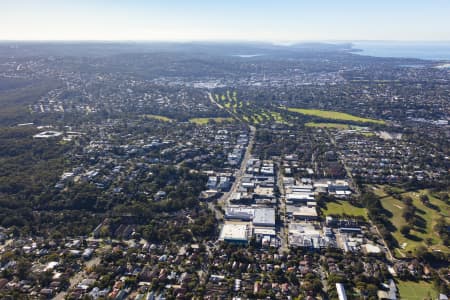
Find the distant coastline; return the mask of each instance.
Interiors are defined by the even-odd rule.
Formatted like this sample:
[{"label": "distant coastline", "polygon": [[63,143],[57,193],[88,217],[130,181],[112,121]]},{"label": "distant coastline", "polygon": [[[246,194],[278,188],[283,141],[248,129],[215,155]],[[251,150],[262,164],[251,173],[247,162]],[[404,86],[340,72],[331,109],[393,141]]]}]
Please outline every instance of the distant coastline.
[{"label": "distant coastline", "polygon": [[434,60],[445,60],[450,61],[450,42],[373,42],[353,42],[352,44],[353,48],[351,52],[359,55],[363,55],[379,57],[413,58],[415,59]]}]

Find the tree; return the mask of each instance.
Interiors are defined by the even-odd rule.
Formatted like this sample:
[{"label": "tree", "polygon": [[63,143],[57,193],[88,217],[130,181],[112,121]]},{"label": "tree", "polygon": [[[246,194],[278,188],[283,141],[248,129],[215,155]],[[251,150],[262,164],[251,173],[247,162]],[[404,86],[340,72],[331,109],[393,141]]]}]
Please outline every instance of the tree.
[{"label": "tree", "polygon": [[421,202],[425,204],[429,204],[430,202],[429,198],[426,194],[422,194],[420,197]]},{"label": "tree", "polygon": [[415,256],[419,258],[424,258],[427,253],[427,249],[426,247],[421,245],[422,246],[418,246],[415,250]]},{"label": "tree", "polygon": [[402,234],[402,235],[406,236],[410,234],[411,228],[409,225],[403,225],[400,230],[400,231]]},{"label": "tree", "polygon": [[44,287],[49,285],[52,279],[53,273],[51,270],[48,270],[38,275],[38,280],[41,285],[44,286]]},{"label": "tree", "polygon": [[411,204],[412,206],[413,200],[410,196],[404,196],[403,198],[402,196],[402,200],[406,205],[410,206]]},{"label": "tree", "polygon": [[410,220],[414,217],[416,211],[416,207],[412,205],[410,206],[406,206],[404,210],[402,215],[403,217],[408,223],[413,224],[414,222]]},{"label": "tree", "polygon": [[449,199],[449,194],[445,192],[440,192],[438,196],[440,200],[444,201],[444,202],[448,203]]}]

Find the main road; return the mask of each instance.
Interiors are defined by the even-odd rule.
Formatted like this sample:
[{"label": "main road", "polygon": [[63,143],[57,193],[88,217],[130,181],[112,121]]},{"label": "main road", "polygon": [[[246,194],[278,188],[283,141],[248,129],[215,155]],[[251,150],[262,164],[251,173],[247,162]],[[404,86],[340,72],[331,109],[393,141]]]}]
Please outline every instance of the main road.
[{"label": "main road", "polygon": [[[225,193],[219,198],[218,202],[222,207],[226,207],[229,203],[230,198],[232,194],[236,192],[240,184],[242,178],[245,173],[247,164],[251,156],[252,150],[254,145],[256,130],[255,126],[249,125],[250,133],[249,132],[248,142],[243,158],[242,158],[240,167],[235,172],[235,179],[232,186],[229,191]],[[244,123],[246,123],[241,117],[232,111],[223,106],[215,100],[212,94],[208,91],[208,96],[210,100],[213,104],[226,111],[236,119]]]},{"label": "main road", "polygon": [[281,218],[280,219],[281,222],[279,230],[279,236],[281,241],[281,245],[279,249],[279,254],[284,254],[285,252],[289,252],[288,222],[287,218],[286,199],[286,192],[284,187],[283,178],[281,170],[281,164],[279,161],[277,164],[277,184],[279,191],[279,196],[277,206],[278,204],[278,214]]}]

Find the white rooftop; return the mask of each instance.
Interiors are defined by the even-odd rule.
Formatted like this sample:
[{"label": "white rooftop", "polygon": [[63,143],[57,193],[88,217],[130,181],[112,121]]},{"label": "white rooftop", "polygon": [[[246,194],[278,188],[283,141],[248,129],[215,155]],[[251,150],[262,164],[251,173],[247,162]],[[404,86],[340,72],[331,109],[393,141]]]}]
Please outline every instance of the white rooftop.
[{"label": "white rooftop", "polygon": [[254,213],[253,224],[258,225],[275,226],[275,209],[273,208],[259,208],[255,209]]},{"label": "white rooftop", "polygon": [[302,207],[297,207],[299,208],[295,211],[293,213],[294,216],[318,216],[317,211],[315,207],[301,206]]},{"label": "white rooftop", "polygon": [[62,132],[54,131],[45,131],[34,135],[33,137],[36,138],[47,138],[58,137],[62,135],[63,134]]},{"label": "white rooftop", "polygon": [[276,234],[276,233],[275,229],[271,228],[264,228],[256,227],[258,228],[254,228],[254,232],[255,236],[257,234],[262,235],[275,236]]},{"label": "white rooftop", "polygon": [[300,192],[297,192],[293,193],[289,193],[286,195],[286,199],[289,200],[314,200],[314,198],[311,193],[307,193],[307,192],[304,193]]},{"label": "white rooftop", "polygon": [[248,225],[243,224],[226,223],[223,227],[220,234],[219,240],[232,241],[247,241],[248,239]]},{"label": "white rooftop", "polygon": [[367,253],[373,253],[377,254],[382,252],[381,251],[380,247],[379,247],[375,245],[370,244],[366,244],[361,246],[366,250]]}]

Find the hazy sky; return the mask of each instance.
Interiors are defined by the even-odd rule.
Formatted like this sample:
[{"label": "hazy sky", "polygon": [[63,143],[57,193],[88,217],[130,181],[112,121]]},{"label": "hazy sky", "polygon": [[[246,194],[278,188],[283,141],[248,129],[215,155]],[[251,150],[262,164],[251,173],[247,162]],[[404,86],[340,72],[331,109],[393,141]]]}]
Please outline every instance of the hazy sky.
[{"label": "hazy sky", "polygon": [[254,40],[277,41],[331,40],[450,40],[450,0],[247,0],[46,0],[0,0],[0,40],[184,40]]}]

